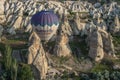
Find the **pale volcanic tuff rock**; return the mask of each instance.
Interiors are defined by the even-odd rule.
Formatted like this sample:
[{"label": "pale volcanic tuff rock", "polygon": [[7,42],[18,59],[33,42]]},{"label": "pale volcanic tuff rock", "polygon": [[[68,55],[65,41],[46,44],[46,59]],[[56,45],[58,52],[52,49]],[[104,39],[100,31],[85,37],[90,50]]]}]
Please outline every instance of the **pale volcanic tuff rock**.
[{"label": "pale volcanic tuff rock", "polygon": [[[42,2],[37,0],[33,1],[35,0],[28,1],[30,0],[22,1],[24,0],[19,1],[15,0],[16,1],[7,1],[1,0],[1,6],[0,4],[2,11],[1,9],[1,13],[4,13],[4,15],[0,16],[0,23],[4,23],[3,22],[7,25],[9,25],[9,30],[10,28],[10,27],[14,27],[15,30],[19,28],[24,28],[26,32],[32,31],[32,26],[31,28],[30,22],[31,16],[37,12],[45,9],[46,6],[46,9],[50,9],[57,13],[59,16],[61,20],[62,18],[64,13],[64,15],[66,15],[70,14],[70,10],[69,9],[74,12],[75,11],[70,8],[75,7],[75,3],[73,6],[72,4],[67,7],[67,5],[63,3],[56,1],[48,1],[44,3],[40,3]],[[99,17],[106,19],[108,19],[110,20],[105,21],[105,20],[101,23],[103,24],[98,24],[97,26],[103,27],[103,29],[107,29],[108,28],[104,28],[106,26],[111,28],[112,29],[113,29],[115,28],[115,29],[116,32],[116,29],[118,29],[118,27],[118,26],[113,25],[109,24],[109,21],[110,23],[112,19],[109,19],[110,18],[115,18],[113,17],[117,14],[119,18],[120,14],[119,16],[120,9],[116,2],[114,2],[107,5],[109,6],[103,5],[99,5],[101,4],[97,3],[93,6],[92,4],[87,2],[81,2],[77,4],[79,4],[81,6],[79,7],[83,7],[88,9],[90,14],[94,19],[95,22],[97,22],[96,18]],[[75,18],[75,23],[73,24],[67,23],[72,29],[75,35],[80,33],[81,28],[85,26],[85,24],[87,24],[88,23],[84,23],[84,24],[79,21],[79,19]],[[78,27],[74,27],[75,24]],[[93,7],[96,6],[98,7]],[[72,3],[74,3],[73,1]],[[114,23],[113,21],[112,23]],[[115,27],[117,27],[117,28],[116,28]]]},{"label": "pale volcanic tuff rock", "polygon": [[4,8],[5,0],[0,0],[0,24],[3,24],[5,20],[4,12]]},{"label": "pale volcanic tuff rock", "polygon": [[47,61],[45,52],[42,46],[42,43],[40,42],[41,40],[40,39],[34,31],[31,35],[30,40],[31,40],[30,43],[31,41],[31,46],[29,48],[28,60],[28,64],[32,64],[36,67],[40,74],[39,74],[41,78],[41,79],[45,79],[46,78],[46,74],[48,69],[48,62]]},{"label": "pale volcanic tuff rock", "polygon": [[4,12],[4,6],[5,0],[0,0],[0,16],[2,14],[3,16]]},{"label": "pale volcanic tuff rock", "polygon": [[72,36],[73,35],[73,31],[68,20],[67,16],[64,15],[63,17],[63,21],[60,25],[59,30],[65,34],[69,35],[67,36]]},{"label": "pale volcanic tuff rock", "polygon": [[71,54],[72,52],[68,43],[69,41],[69,37],[67,36],[72,36],[73,34],[72,30],[69,24],[67,16],[63,15],[63,24],[62,22],[58,32],[56,39],[56,43],[54,49],[54,54],[61,57],[62,56],[66,57],[67,56],[71,56]]},{"label": "pale volcanic tuff rock", "polygon": [[114,19],[114,22],[110,28],[110,31],[113,33],[119,32],[120,30],[120,23],[118,15],[116,15]]},{"label": "pale volcanic tuff rock", "polygon": [[19,29],[21,27],[22,17],[20,16],[18,17],[16,17],[18,18],[14,21],[13,26],[15,29]]},{"label": "pale volcanic tuff rock", "polygon": [[[73,21],[69,22],[72,24],[70,24],[73,31],[75,35],[79,35],[80,32],[78,28],[80,24],[79,25],[80,21],[79,15],[76,14],[76,15]],[[81,27],[82,27],[82,26],[81,25]]]},{"label": "pale volcanic tuff rock", "polygon": [[[77,13],[76,12],[73,22],[70,23],[71,27],[73,31],[74,36],[75,35],[79,35],[80,33],[84,34],[88,34],[86,32],[86,29],[91,27],[92,26],[88,23],[87,23],[83,21],[86,21],[81,19],[79,14]],[[83,22],[81,22],[82,20]]]},{"label": "pale volcanic tuff rock", "polygon": [[95,60],[95,61],[99,61],[103,59],[104,55],[103,47],[101,34],[99,33],[97,28],[95,29],[89,33],[88,37],[89,39],[89,48],[90,46],[89,52],[89,56]]},{"label": "pale volcanic tuff rock", "polygon": [[[60,25],[63,32],[63,33],[67,34],[67,36],[71,37],[73,35],[79,35],[81,33],[82,35],[86,34],[88,35],[89,33],[87,32],[93,28],[94,27],[91,27],[90,23],[86,22],[82,23],[81,21],[85,21],[84,20],[80,18],[78,14],[76,14],[74,19],[70,20],[67,20],[69,19],[64,16],[68,16],[72,10],[73,9],[69,9],[72,7],[75,7],[75,5],[70,5],[71,7],[67,6],[63,3],[55,1],[48,1],[44,3],[39,2],[41,1],[37,1],[31,0],[32,1],[26,0],[14,1],[8,0],[10,1],[1,0],[1,6],[0,4],[2,10],[0,10],[0,13],[4,13],[4,15],[0,15],[0,23],[7,25],[4,27],[8,27],[7,31],[12,34],[16,34],[15,30],[20,28],[24,28],[26,32],[32,31],[32,27],[30,23],[31,16],[37,12],[42,10],[46,8],[47,9],[51,9],[58,14],[61,22]],[[118,32],[119,30],[119,21],[120,13],[119,15],[120,9],[120,8],[117,3],[113,2],[106,5],[100,5],[97,3],[94,5],[90,4],[92,3],[85,2],[81,2],[84,4],[79,6],[83,6],[89,10],[89,12],[88,12],[92,20],[94,25],[99,27],[104,30],[110,30],[112,34],[112,32]],[[112,41],[110,41],[109,40],[109,44],[111,42],[111,47],[112,45]],[[63,19],[62,21],[62,17],[64,17],[66,18]],[[114,22],[113,20],[114,18]],[[5,8],[2,8],[3,7]],[[74,13],[74,10],[73,11]],[[72,13],[71,14],[72,16]],[[103,46],[104,48],[104,45]]]},{"label": "pale volcanic tuff rock", "polygon": [[112,40],[113,42],[113,39],[111,35],[112,34],[110,34],[105,31],[101,29],[102,30],[99,30],[100,33],[102,37],[103,48],[105,53],[107,53],[107,54],[112,56],[113,57],[117,57],[115,55],[114,46]]},{"label": "pale volcanic tuff rock", "polygon": [[3,5],[1,2],[1,6],[4,6],[3,10],[4,8],[4,14],[1,16],[0,14],[0,20],[1,18],[0,23],[2,23],[6,25],[6,27],[10,27],[7,29],[11,29],[7,31],[12,34],[14,34],[10,32],[14,31],[14,33],[16,29],[22,28],[26,29],[24,30],[27,31],[27,32],[32,30],[32,28],[30,24],[30,22],[31,16],[37,12],[36,6],[34,5],[36,5],[32,0],[31,2],[29,1],[24,2],[18,1],[5,1]]},{"label": "pale volcanic tuff rock", "polygon": [[9,28],[11,29],[7,29],[7,33],[8,32],[12,35],[16,34],[15,29],[14,27]]},{"label": "pale volcanic tuff rock", "polygon": [[105,52],[107,56],[108,55],[109,55],[116,58],[114,50],[114,46],[112,42],[112,36],[106,32],[107,31],[100,29],[102,28],[94,28],[93,30],[89,32],[88,37],[88,43],[90,48],[89,51],[89,56],[95,60],[95,61],[99,61],[103,59]]},{"label": "pale volcanic tuff rock", "polygon": [[[62,19],[62,15],[65,11],[65,14],[67,14],[67,9],[64,8],[62,3],[60,2],[53,1],[49,1],[45,3],[40,3],[40,1],[33,1],[35,0],[28,1],[30,0],[22,1],[6,1],[2,0],[0,4],[1,4],[0,7],[1,5],[0,9],[3,9],[0,12],[1,15],[2,13],[2,17],[0,14],[0,23],[1,23],[5,22],[3,23],[10,26],[6,26],[10,28],[7,29],[12,29],[12,31],[16,32],[15,31],[15,30],[20,28],[24,28],[26,32],[31,32],[32,28],[30,24],[30,20],[32,15],[39,11],[44,10],[46,6],[46,9],[50,9],[54,10],[54,12],[58,13],[61,17]],[[9,30],[7,31],[11,32],[11,30]],[[14,26],[14,30],[13,30],[12,26],[13,28]],[[11,34],[13,34],[12,32]]]},{"label": "pale volcanic tuff rock", "polygon": [[67,35],[63,33],[60,33],[60,36],[59,34],[56,40],[56,44],[54,50],[54,54],[58,56],[64,56],[62,57],[71,56],[71,52],[72,53],[70,48],[69,43],[68,45],[69,40]]},{"label": "pale volcanic tuff rock", "polygon": [[4,24],[6,20],[5,17],[5,15],[0,15],[0,24]]}]

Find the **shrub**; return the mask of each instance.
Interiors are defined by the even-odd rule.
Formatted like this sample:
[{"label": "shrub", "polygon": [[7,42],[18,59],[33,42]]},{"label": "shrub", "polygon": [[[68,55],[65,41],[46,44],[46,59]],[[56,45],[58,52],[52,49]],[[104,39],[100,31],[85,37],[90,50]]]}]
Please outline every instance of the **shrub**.
[{"label": "shrub", "polygon": [[92,69],[91,71],[92,73],[97,72],[101,72],[105,70],[110,70],[110,69],[108,65],[100,64],[95,64],[95,65]]},{"label": "shrub", "polygon": [[31,68],[28,64],[20,64],[21,66],[19,68],[18,74],[18,78],[16,79],[21,80],[33,80],[34,78],[33,79],[33,74]]},{"label": "shrub", "polygon": [[113,36],[113,42],[115,46],[116,46],[120,45],[120,36]]}]

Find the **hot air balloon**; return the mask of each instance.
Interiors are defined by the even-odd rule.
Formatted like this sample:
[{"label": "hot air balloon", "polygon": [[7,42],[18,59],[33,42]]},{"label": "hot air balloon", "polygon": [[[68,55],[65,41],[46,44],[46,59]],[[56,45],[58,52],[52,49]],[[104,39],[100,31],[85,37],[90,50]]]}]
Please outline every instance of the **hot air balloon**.
[{"label": "hot air balloon", "polygon": [[55,12],[51,11],[42,11],[40,12],[39,12],[33,15],[31,19],[31,24],[33,27],[33,29],[38,35],[41,39],[41,40],[46,41],[48,41],[56,32],[59,25],[59,21],[57,15],[53,13]]}]

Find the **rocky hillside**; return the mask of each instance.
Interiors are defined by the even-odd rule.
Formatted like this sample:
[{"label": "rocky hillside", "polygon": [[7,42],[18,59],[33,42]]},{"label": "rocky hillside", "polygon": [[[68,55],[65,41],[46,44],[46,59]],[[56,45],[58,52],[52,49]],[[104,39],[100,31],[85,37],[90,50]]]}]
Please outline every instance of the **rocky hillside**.
[{"label": "rocky hillside", "polygon": [[[116,2],[112,2],[106,3],[106,1],[102,0],[100,0],[94,3],[92,3],[85,1],[50,1],[30,0],[0,0],[0,43],[4,44],[8,44],[15,50],[27,49],[27,52],[24,54],[19,53],[19,50],[18,53],[21,54],[14,57],[20,62],[32,65],[33,75],[34,73],[35,80],[44,79],[49,80],[47,79],[54,80],[62,80],[67,75],[69,75],[68,79],[69,78],[74,79],[74,77],[70,77],[71,74],[74,74],[74,76],[80,76],[81,72],[90,74],[89,73],[98,69],[105,69],[109,70],[120,69],[119,57],[120,55],[120,5]],[[60,24],[58,30],[50,40],[46,43],[41,42],[40,38],[32,29],[32,28],[30,20],[33,14],[40,11],[45,9],[48,10],[52,10],[58,15]],[[18,40],[16,41],[10,42],[12,41],[10,40]],[[107,64],[107,62],[111,63],[112,64]],[[96,64],[96,62],[98,63],[100,64]]]}]

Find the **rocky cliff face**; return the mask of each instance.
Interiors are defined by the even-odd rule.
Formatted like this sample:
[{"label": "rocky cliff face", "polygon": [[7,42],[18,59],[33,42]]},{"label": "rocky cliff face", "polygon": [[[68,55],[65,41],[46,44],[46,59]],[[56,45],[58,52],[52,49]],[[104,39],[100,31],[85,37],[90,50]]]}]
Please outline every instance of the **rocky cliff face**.
[{"label": "rocky cliff face", "polygon": [[114,19],[114,23],[112,28],[111,26],[111,30],[114,34],[115,33],[120,31],[120,25],[119,16],[117,14]]},{"label": "rocky cliff face", "polygon": [[4,14],[4,5],[3,5],[5,2],[5,0],[0,0],[1,4],[0,2],[0,14]]},{"label": "rocky cliff face", "polygon": [[[114,33],[120,32],[120,26],[119,22],[120,16],[120,6],[116,3],[114,2],[107,4],[102,5],[101,3],[95,3],[93,6],[91,3],[82,1],[78,3],[73,1],[70,5],[58,1],[52,1],[42,2],[39,0],[18,0],[14,1],[10,0],[0,0],[0,36],[4,33],[2,32],[7,32],[13,35],[17,34],[16,30],[21,30],[21,28],[23,32],[32,32],[32,27],[30,22],[31,16],[37,12],[46,9],[44,8],[52,10],[57,14],[60,20],[60,25],[58,31],[55,35],[56,35],[55,39],[51,40],[55,42],[55,46],[53,48],[51,45],[47,47],[51,47],[54,50],[50,52],[60,57],[62,56],[67,57],[65,56],[73,57],[72,54],[73,51],[70,47],[69,42],[75,41],[79,42],[81,41],[80,36],[87,36],[86,43],[87,41],[89,48],[88,52],[89,51],[88,55],[94,60],[97,61],[101,61],[105,56],[106,55],[110,55],[115,58],[115,54],[114,47],[111,34],[116,34]],[[38,75],[42,78],[40,79],[45,79],[48,68],[48,62],[46,56],[45,50],[42,46],[41,40],[35,32],[34,31],[31,35],[30,40],[30,44],[28,58],[28,64],[32,64],[36,67],[40,74]],[[81,10],[77,9],[78,13],[74,9],[76,4],[79,4]],[[83,54],[79,49],[80,48],[77,48],[76,54],[78,53]],[[86,8],[87,11],[81,12],[82,8]],[[72,67],[76,65],[75,61],[72,60],[74,64],[70,67]],[[85,68],[82,65],[81,69]],[[73,43],[73,45],[77,46],[78,47],[79,45],[78,46]],[[81,59],[81,56],[77,57]],[[62,63],[62,60],[58,61],[60,62],[61,61]],[[87,67],[88,69],[88,65],[86,65]],[[80,65],[76,66],[79,67]]]},{"label": "rocky cliff face", "polygon": [[113,42],[113,38],[112,38],[111,34],[108,33],[103,30],[100,30],[101,36],[102,36],[102,40],[104,52],[108,54],[109,55],[114,56],[112,57],[116,57],[115,54]]},{"label": "rocky cliff face", "polygon": [[112,38],[111,35],[106,32],[106,31],[96,27],[97,28],[95,28],[91,31],[90,32],[88,36],[88,40],[90,49],[89,52],[89,56],[95,60],[96,61],[100,61],[102,58],[103,60],[104,54],[109,55],[113,57],[117,57],[115,56],[114,47],[112,42]]},{"label": "rocky cliff face", "polygon": [[32,28],[32,26],[30,24],[30,20],[32,15],[39,11],[44,10],[45,8],[49,10],[50,9],[54,10],[54,12],[59,13],[57,14],[61,17],[59,18],[62,18],[62,14],[67,11],[64,8],[62,3],[61,2],[49,1],[46,3],[42,2],[44,3],[35,0],[27,1],[29,0],[23,1],[17,1],[19,0],[13,1],[9,1],[1,0],[0,7],[0,23],[4,24],[5,27],[8,27],[8,32],[12,34],[16,34],[15,31],[16,29],[20,29],[21,28],[25,30],[23,31],[30,32],[31,32]]},{"label": "rocky cliff face", "polygon": [[[94,24],[106,30],[107,29],[111,31],[112,32],[118,32],[119,30],[119,21],[118,17],[120,16],[119,14],[120,10],[119,6],[115,2],[103,5],[100,4],[102,3],[97,3],[94,5],[88,2],[81,2],[75,3],[77,2],[72,2],[68,7],[67,2],[63,3],[55,1],[42,2],[34,0],[28,1],[30,0],[22,1],[9,1],[1,0],[1,5],[0,10],[1,8],[0,15],[0,23],[2,23],[7,27],[9,27],[8,30],[9,33],[11,33],[16,30],[17,29],[22,28],[25,30],[23,31],[31,32],[32,28],[30,24],[30,20],[32,15],[39,11],[44,10],[45,8],[49,10],[49,9],[52,10],[59,15],[59,18],[62,19],[63,15],[68,16],[73,16],[72,12],[76,11],[73,9],[75,6],[75,4],[80,4],[79,6],[81,7],[80,10],[78,9],[76,10],[80,11],[82,10],[81,8],[83,8],[87,9],[87,11],[85,11],[92,18],[82,19],[86,17],[84,16],[86,13],[81,14],[82,12],[76,14],[75,17],[74,21],[71,22],[75,22],[74,24],[70,24],[73,32],[75,33],[73,34],[79,34],[79,30],[81,30],[81,28],[85,26],[86,22],[84,24],[83,21],[88,20],[92,20],[93,17],[93,20]],[[9,31],[9,29],[12,29],[13,31]],[[76,25],[78,27],[73,27]],[[82,18],[80,21],[80,17]],[[83,4],[85,5],[80,5]],[[13,34],[15,34],[14,32]],[[96,7],[97,6],[99,7]],[[113,20],[115,21],[112,21]]]},{"label": "rocky cliff face", "polygon": [[73,35],[73,31],[68,20],[68,17],[64,15],[63,14],[63,19],[62,17],[63,22],[61,22],[60,26],[59,30],[60,29],[59,31],[64,32],[62,33],[69,35],[67,36],[72,36]]},{"label": "rocky cliff face", "polygon": [[[89,36],[89,45],[90,49],[89,52],[89,56],[95,60],[96,61],[100,61],[102,58],[103,60],[104,54],[103,48],[102,37],[97,28],[96,28],[90,32],[88,38]],[[92,46],[92,47],[91,48],[91,46]]]},{"label": "rocky cliff face", "polygon": [[40,74],[39,75],[41,79],[45,79],[46,78],[46,74],[48,69],[48,63],[46,58],[46,54],[42,46],[42,42],[41,44],[40,39],[34,31],[31,35],[30,40],[31,44],[30,42],[31,46],[29,48],[28,60],[28,64],[32,64],[36,67]]},{"label": "rocky cliff face", "polygon": [[[59,17],[61,22],[59,25],[63,27],[60,27],[63,33],[68,36],[69,39],[71,39],[73,35],[77,35],[81,34],[81,36],[84,35],[89,35],[88,31],[93,29],[91,27],[92,25],[96,26],[97,26],[103,30],[108,31],[112,33],[115,33],[119,31],[119,14],[120,10],[119,6],[115,2],[103,5],[100,4],[102,3],[97,3],[93,5],[91,3],[87,2],[82,2],[78,3],[76,4],[80,4],[81,7],[86,8],[87,8],[87,17],[85,17],[86,13],[83,12],[83,15],[82,12],[78,13],[71,13],[74,12],[74,6],[76,3],[76,2],[72,4],[72,2],[70,6],[65,5],[68,3],[63,3],[55,1],[42,2],[34,0],[28,1],[29,0],[23,1],[9,1],[1,0],[0,15],[0,22],[2,26],[3,24],[3,31],[5,27],[6,28],[5,30],[11,34],[16,34],[16,28],[17,30],[21,29],[24,31],[30,32],[32,31],[32,27],[30,23],[31,16],[37,12],[45,9],[45,8],[49,10],[50,9],[51,9],[56,13],[57,13]],[[108,51],[105,46],[107,46],[105,41],[109,41],[110,44],[111,42],[111,50],[114,51],[112,45],[113,47],[112,40],[110,37],[106,37],[107,38],[102,38],[104,44],[103,47],[107,53]],[[103,34],[104,33],[100,33],[102,37],[105,37]],[[60,41],[56,43],[58,44],[61,43]],[[91,24],[90,21],[93,22],[91,26]],[[96,40],[98,40],[99,37],[98,36]],[[81,5],[81,3],[83,4],[84,3],[84,5]],[[107,34],[105,35],[107,36]],[[1,33],[2,35],[2,32]]]},{"label": "rocky cliff face", "polygon": [[70,48],[69,43],[68,45],[69,40],[67,35],[63,33],[59,33],[61,34],[57,36],[59,37],[56,39],[56,44],[54,50],[54,54],[61,57],[61,56],[66,57],[67,56],[71,56],[71,52],[72,53]]}]

